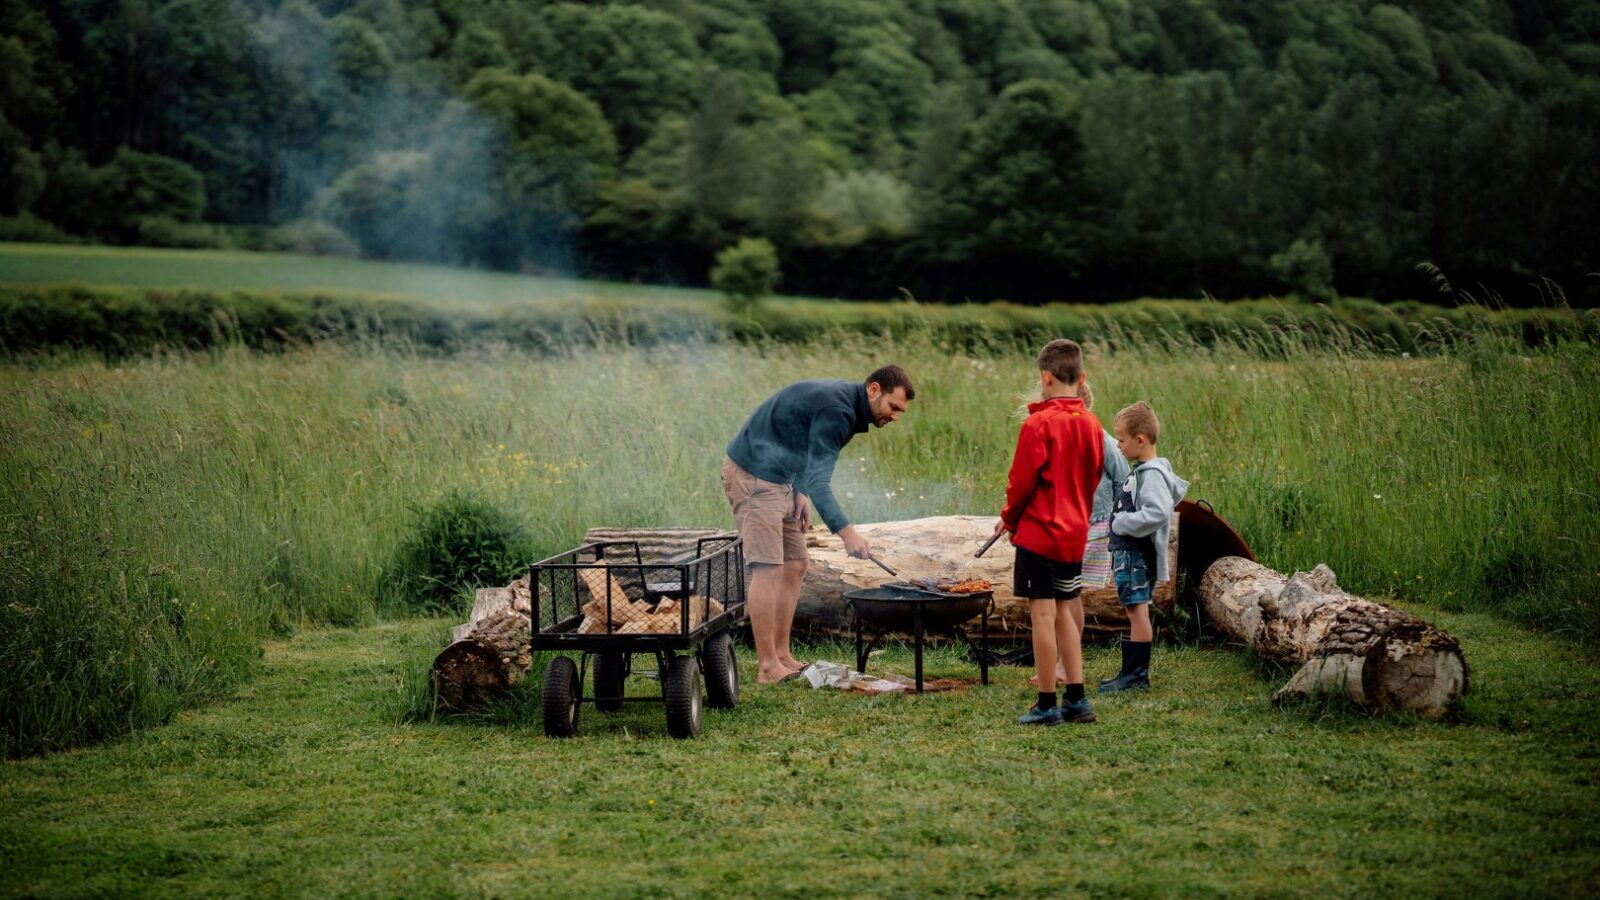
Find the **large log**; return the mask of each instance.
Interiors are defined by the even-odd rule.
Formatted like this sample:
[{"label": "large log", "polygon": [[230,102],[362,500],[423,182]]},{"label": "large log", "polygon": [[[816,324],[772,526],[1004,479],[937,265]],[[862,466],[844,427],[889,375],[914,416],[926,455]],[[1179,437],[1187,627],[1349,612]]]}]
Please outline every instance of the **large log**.
[{"label": "large log", "polygon": [[[997,517],[954,515],[857,525],[857,529],[871,541],[875,554],[904,578],[950,575],[987,579],[995,585],[996,612],[990,619],[991,633],[1019,639],[1029,634],[1029,602],[1011,592],[1015,549],[1005,539],[998,542],[980,559],[972,556],[993,533]],[[850,617],[842,596],[846,590],[873,587],[895,580],[871,561],[849,558],[839,538],[816,525],[807,536],[810,562],[795,619],[795,629],[844,634],[850,627]],[[1086,630],[1107,632],[1125,629],[1129,623],[1112,585],[1086,588],[1082,593]],[[1170,579],[1157,585],[1153,602],[1164,611],[1170,612],[1174,602],[1174,580]],[[1177,571],[1179,529],[1174,523],[1168,551]],[[976,632],[976,621],[968,626]]]},{"label": "large log", "polygon": [[1334,573],[1325,565],[1289,577],[1251,561],[1227,556],[1209,566],[1198,589],[1207,615],[1213,624],[1269,660],[1302,666],[1274,696],[1274,702],[1325,694],[1342,695],[1373,711],[1406,710],[1434,720],[1448,714],[1467,687],[1468,667],[1456,638],[1418,618],[1395,608],[1343,592],[1337,585]]},{"label": "large log", "polygon": [[439,701],[448,708],[459,709],[477,705],[488,695],[509,688],[526,673],[530,665],[530,622],[531,596],[526,575],[505,588],[478,588],[469,621],[452,629],[452,642],[436,657],[433,667],[434,686]]}]

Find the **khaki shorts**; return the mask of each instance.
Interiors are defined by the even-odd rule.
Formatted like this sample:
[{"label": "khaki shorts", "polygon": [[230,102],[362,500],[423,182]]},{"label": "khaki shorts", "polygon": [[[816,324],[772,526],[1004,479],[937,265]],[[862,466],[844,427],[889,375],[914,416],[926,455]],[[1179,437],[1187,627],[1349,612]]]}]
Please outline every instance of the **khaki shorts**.
[{"label": "khaki shorts", "polygon": [[737,531],[743,542],[746,562],[777,565],[789,560],[808,558],[800,518],[794,515],[793,486],[759,479],[725,457],[722,473],[723,488],[732,508]]}]

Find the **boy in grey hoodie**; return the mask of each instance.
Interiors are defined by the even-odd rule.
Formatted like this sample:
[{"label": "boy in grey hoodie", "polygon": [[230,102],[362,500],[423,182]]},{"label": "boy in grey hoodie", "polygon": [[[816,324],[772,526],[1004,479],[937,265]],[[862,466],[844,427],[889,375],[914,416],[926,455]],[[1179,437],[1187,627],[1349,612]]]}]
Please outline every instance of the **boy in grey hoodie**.
[{"label": "boy in grey hoodie", "polygon": [[1169,460],[1155,455],[1160,424],[1153,409],[1141,400],[1119,411],[1112,424],[1119,450],[1132,468],[1115,495],[1110,531],[1112,566],[1119,599],[1130,617],[1130,635],[1122,644],[1122,668],[1118,675],[1099,683],[1102,692],[1149,688],[1148,672],[1153,634],[1148,612],[1155,584],[1170,578],[1169,535],[1173,512],[1190,485],[1173,473]]}]

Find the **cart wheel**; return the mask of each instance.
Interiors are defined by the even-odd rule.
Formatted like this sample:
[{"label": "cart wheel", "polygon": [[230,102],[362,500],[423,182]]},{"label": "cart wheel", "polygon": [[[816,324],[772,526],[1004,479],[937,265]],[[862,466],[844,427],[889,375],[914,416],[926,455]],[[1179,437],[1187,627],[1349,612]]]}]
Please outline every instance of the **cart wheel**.
[{"label": "cart wheel", "polygon": [[569,657],[557,657],[546,667],[543,678],[543,701],[542,705],[544,730],[547,736],[561,738],[575,736],[578,724],[581,685],[576,664]]},{"label": "cart wheel", "polygon": [[707,641],[702,652],[706,686],[707,704],[714,709],[731,709],[737,706],[739,698],[739,678],[733,641],[726,632],[714,636]]},{"label": "cart wheel", "polygon": [[694,655],[675,657],[664,681],[663,690],[664,703],[669,734],[675,738],[683,739],[696,736],[700,731],[702,708],[702,695],[699,665]]},{"label": "cart wheel", "polygon": [[611,712],[621,708],[627,671],[627,658],[624,654],[612,652],[603,652],[595,655],[593,661],[595,706],[597,710]]}]

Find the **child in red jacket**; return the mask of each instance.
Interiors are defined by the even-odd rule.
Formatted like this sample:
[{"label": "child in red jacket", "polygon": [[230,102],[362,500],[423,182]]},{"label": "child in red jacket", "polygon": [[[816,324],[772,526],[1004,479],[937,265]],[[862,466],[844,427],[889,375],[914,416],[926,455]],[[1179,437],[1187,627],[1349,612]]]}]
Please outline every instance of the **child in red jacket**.
[{"label": "child in red jacket", "polygon": [[[1006,502],[995,532],[1008,531],[1016,551],[1013,592],[1029,599],[1034,652],[1038,681],[1038,701],[1018,720],[1021,725],[1056,725],[1062,722],[1091,723],[1096,718],[1084,693],[1080,630],[1067,605],[1077,597],[1092,506],[1103,463],[1104,443],[1102,426],[1076,394],[1084,378],[1082,348],[1073,341],[1060,339],[1049,342],[1037,357],[1044,400],[1029,406],[1030,415],[1022,426],[1008,478]],[[1068,674],[1063,704],[1058,708],[1055,690],[1055,664],[1058,652]]]}]

